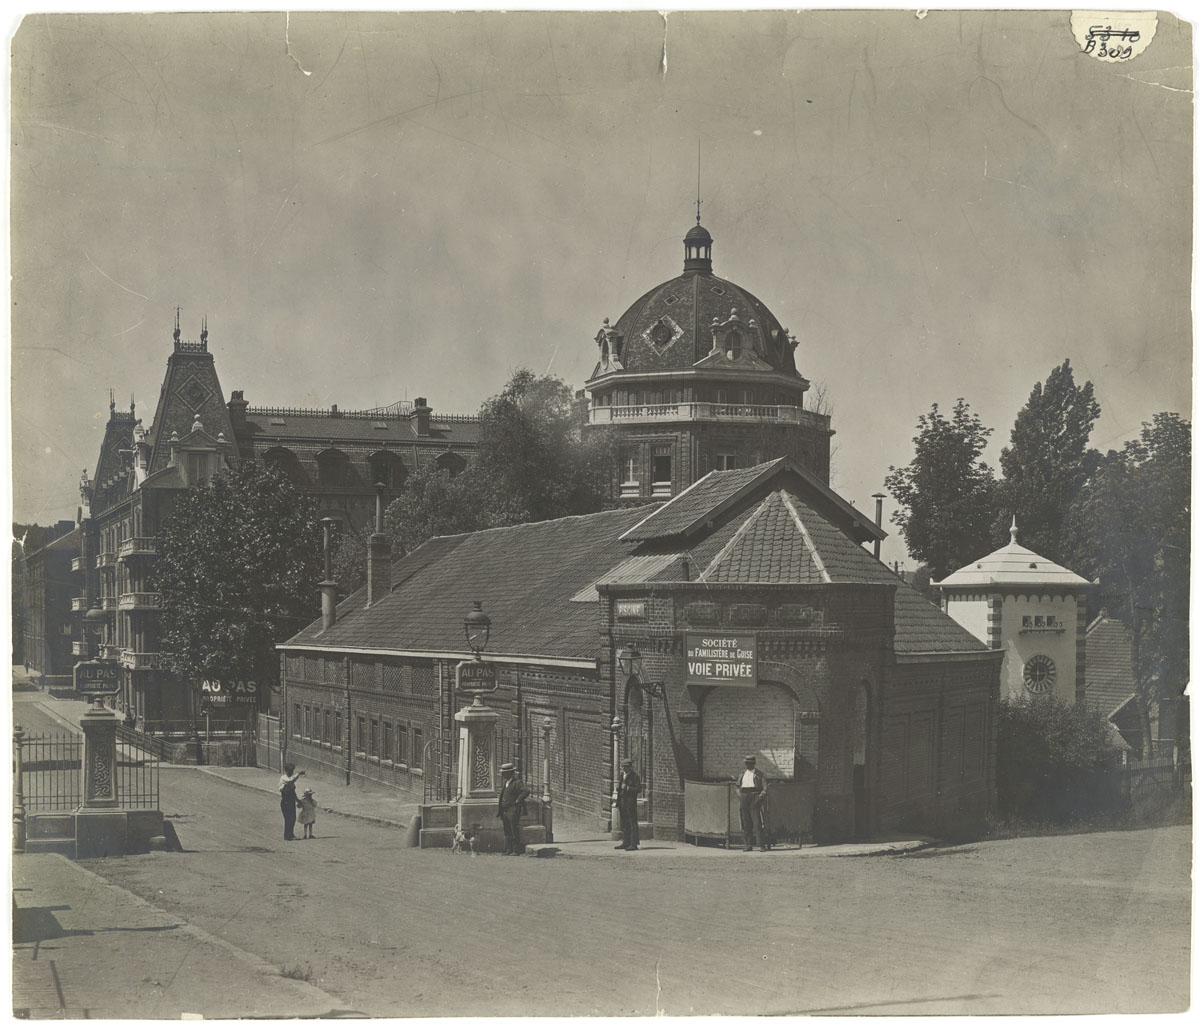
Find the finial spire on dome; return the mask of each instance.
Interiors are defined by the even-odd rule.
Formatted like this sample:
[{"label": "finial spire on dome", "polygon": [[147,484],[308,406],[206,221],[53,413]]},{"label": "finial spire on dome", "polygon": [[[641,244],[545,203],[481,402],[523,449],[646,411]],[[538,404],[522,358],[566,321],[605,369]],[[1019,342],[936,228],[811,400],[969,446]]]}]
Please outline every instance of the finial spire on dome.
[{"label": "finial spire on dome", "polygon": [[1012,518],[1012,522],[1010,528],[1010,538],[1012,544],[1016,544],[1018,531],[1015,513]]},{"label": "finial spire on dome", "polygon": [[697,225],[700,225],[701,221],[700,206],[701,208],[701,190],[700,186],[701,176],[701,144],[698,139],[697,156],[697,193],[696,208],[697,206],[696,221]]},{"label": "finial spire on dome", "polygon": [[175,343],[179,343],[181,334],[180,327],[180,309],[177,305],[176,311],[175,324],[173,335]]}]

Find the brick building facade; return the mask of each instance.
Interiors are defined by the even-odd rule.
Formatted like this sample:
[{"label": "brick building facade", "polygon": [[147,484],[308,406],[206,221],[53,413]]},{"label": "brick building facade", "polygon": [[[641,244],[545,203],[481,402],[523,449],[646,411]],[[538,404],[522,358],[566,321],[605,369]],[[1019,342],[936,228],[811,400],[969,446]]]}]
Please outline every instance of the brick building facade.
[{"label": "brick building facade", "polygon": [[[687,782],[729,780],[747,753],[805,809],[802,834],[825,841],[903,829],[946,834],[979,828],[990,804],[993,758],[992,707],[998,692],[1000,658],[896,577],[861,546],[881,531],[791,458],[743,470],[711,473],[669,503],[432,540],[389,567],[389,584],[370,601],[365,589],[281,647],[284,696],[279,756],[343,780],[380,779],[422,795],[452,798],[454,713],[469,701],[454,688],[454,667],[467,654],[461,623],[473,600],[481,600],[493,623],[486,657],[498,666],[499,688],[486,702],[499,712],[505,756],[519,760],[538,781],[547,727],[554,807],[600,824],[607,817],[614,753],[633,758],[646,783],[642,817],[657,836],[682,837],[687,825]],[[686,650],[690,638],[707,633],[745,635],[757,650],[757,673],[751,686],[727,687],[689,681]],[[642,655],[636,678],[618,669],[618,654],[633,647]],[[415,731],[425,749],[417,762]]]},{"label": "brick building facade", "polygon": [[14,580],[13,601],[21,603],[21,656],[26,669],[39,678],[49,678],[60,684],[69,682],[74,663],[84,652],[73,606],[79,606],[78,581],[83,565],[80,555],[80,533],[76,522],[64,520],[50,527],[30,527],[20,545],[20,567],[13,568],[23,576],[19,588]]}]

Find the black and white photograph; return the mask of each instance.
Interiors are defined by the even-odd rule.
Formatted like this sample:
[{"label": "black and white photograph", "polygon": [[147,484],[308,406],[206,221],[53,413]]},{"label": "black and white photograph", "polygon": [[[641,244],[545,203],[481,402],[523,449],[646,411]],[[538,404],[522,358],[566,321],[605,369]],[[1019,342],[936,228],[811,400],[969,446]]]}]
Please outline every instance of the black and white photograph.
[{"label": "black and white photograph", "polygon": [[27,13],[9,19],[9,413],[12,857],[11,1016],[22,1019],[1099,1015],[1186,1012],[1190,1006],[1192,875],[1189,628],[1192,461],[1193,28],[1182,12],[1091,10],[623,10]]}]

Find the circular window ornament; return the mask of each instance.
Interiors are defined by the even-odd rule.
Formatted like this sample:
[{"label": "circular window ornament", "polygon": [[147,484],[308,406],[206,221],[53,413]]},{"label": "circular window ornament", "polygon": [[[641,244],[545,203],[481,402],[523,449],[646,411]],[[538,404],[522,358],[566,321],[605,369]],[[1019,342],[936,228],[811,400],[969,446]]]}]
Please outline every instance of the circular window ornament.
[{"label": "circular window ornament", "polygon": [[1025,688],[1033,694],[1044,694],[1049,692],[1053,689],[1056,679],[1056,671],[1054,663],[1050,658],[1044,655],[1036,655],[1026,662],[1023,673]]}]

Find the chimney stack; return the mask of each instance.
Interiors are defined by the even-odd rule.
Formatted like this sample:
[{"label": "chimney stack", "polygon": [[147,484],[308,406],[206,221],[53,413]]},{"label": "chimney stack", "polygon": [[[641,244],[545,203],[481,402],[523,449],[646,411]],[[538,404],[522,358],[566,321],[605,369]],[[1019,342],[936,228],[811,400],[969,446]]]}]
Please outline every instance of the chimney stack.
[{"label": "chimney stack", "polygon": [[391,589],[391,578],[390,574],[392,554],[391,540],[384,530],[383,500],[385,485],[381,482],[376,484],[376,515],[375,532],[370,536],[367,565],[367,595],[366,606],[370,607],[387,595]]},{"label": "chimney stack", "polygon": [[333,526],[338,522],[334,519],[326,517],[321,520],[324,533],[324,580],[320,582],[322,631],[328,630],[336,623],[337,583],[333,580],[332,569],[332,553],[331,546]]},{"label": "chimney stack", "polygon": [[[875,527],[882,529],[882,510],[885,493],[874,493],[872,497],[876,499],[875,522]],[[877,538],[874,543],[874,555],[876,559],[880,559],[881,544],[881,540]]]},{"label": "chimney stack", "polygon": [[411,418],[415,432],[418,436],[425,437],[429,435],[432,410],[428,405],[425,397],[417,397],[414,402]]}]

